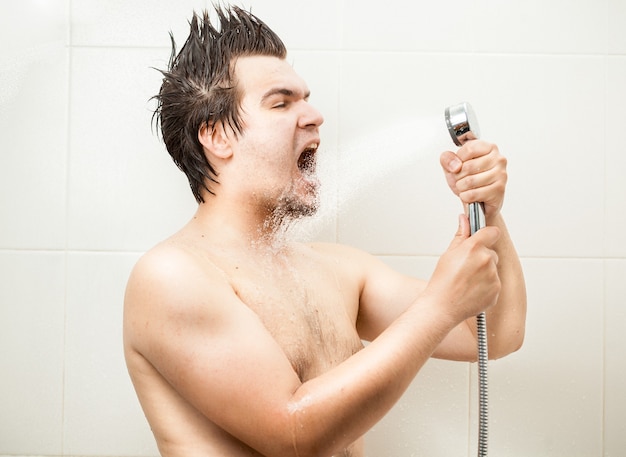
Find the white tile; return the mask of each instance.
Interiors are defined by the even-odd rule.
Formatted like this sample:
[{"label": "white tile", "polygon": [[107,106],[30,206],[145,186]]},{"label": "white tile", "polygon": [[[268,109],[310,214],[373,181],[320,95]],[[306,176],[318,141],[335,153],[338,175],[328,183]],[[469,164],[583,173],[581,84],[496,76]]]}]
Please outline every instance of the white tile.
[{"label": "white tile", "polygon": [[[82,0],[78,2],[72,2],[72,44],[82,46],[150,46],[169,47],[169,31],[171,30],[179,47],[183,44],[188,34],[188,23],[194,11],[199,12],[205,9],[213,10],[212,3],[206,0],[188,0],[173,2],[165,0],[151,1],[140,1],[108,0],[104,2],[96,0]],[[275,0],[271,2],[260,0],[253,0],[243,4],[236,4],[250,10],[278,34],[289,49],[329,49],[336,48],[340,35],[340,4],[331,0],[318,1],[313,9],[309,3],[304,3],[299,7],[289,0]]]},{"label": "white tile", "polygon": [[480,93],[477,98],[480,109],[477,113],[481,126],[483,138],[496,142],[509,161],[508,166],[509,178],[504,211],[521,256],[541,256],[600,257],[603,250],[605,122],[605,58],[589,56],[476,56],[483,75],[477,76]]},{"label": "white tile", "polygon": [[446,106],[471,98],[472,88],[471,76],[454,84],[454,70],[461,60],[471,66],[469,58],[444,55],[404,55],[377,53],[348,54],[344,59],[342,72],[340,118],[341,131],[338,169],[340,210],[338,217],[338,237],[341,242],[352,244],[377,254],[439,254],[448,244],[456,230],[458,214],[463,211],[458,199],[449,190],[439,164],[439,155],[443,151],[454,147],[446,128],[443,114]]},{"label": "white tile", "polygon": [[68,29],[64,12],[65,1],[36,2],[31,0],[23,2],[5,2],[1,8],[0,47],[2,58],[0,69],[0,211],[3,216],[0,226],[0,246],[12,248],[62,248],[65,243],[65,207],[68,77],[68,57],[65,35]]},{"label": "white tile", "polygon": [[[39,51],[41,46],[45,44],[59,41],[65,43],[67,42],[68,28],[67,12],[69,7],[69,0],[22,0],[18,2],[3,2],[0,6],[0,39],[0,47],[3,57],[12,57],[21,56],[25,58],[30,56],[24,56],[25,50],[27,53]],[[3,69],[6,63],[9,70],[11,62],[2,61]],[[27,18],[28,27],[25,27],[25,18]]]},{"label": "white tile", "polygon": [[68,260],[67,314],[66,350],[64,453],[73,455],[144,456],[158,455],[153,437],[139,405],[126,369],[123,353],[122,330],[123,299],[126,281],[138,255],[132,254],[70,254]]},{"label": "white tile", "polygon": [[[519,352],[489,363],[489,455],[505,455],[511,457],[534,455],[583,457],[602,454],[603,372],[603,262],[599,260],[554,260],[524,259],[523,264],[528,288],[528,313],[525,342]],[[470,415],[474,423],[477,419],[475,397],[476,387],[472,387],[473,406]],[[470,449],[475,453],[477,434],[473,423]],[[472,372],[472,383],[476,382],[476,373]]]},{"label": "white tile", "polygon": [[420,455],[426,455],[434,457],[443,457],[451,455],[462,456],[467,455],[468,431],[468,384],[469,368],[468,364],[431,359],[425,365],[404,395],[388,414],[366,436],[366,456],[380,456],[409,457]]},{"label": "white tile", "polygon": [[172,31],[179,47],[184,43],[189,31],[188,21],[192,18],[194,10],[199,12],[208,7],[209,2],[205,0],[186,0],[173,2],[165,0],[126,1],[122,0],[82,0],[71,2],[71,17],[72,25],[71,44],[76,46],[158,46],[169,48],[170,44],[169,32]]},{"label": "white tile", "polygon": [[623,151],[624,138],[622,132],[623,117],[624,107],[626,103],[626,89],[623,84],[626,79],[626,56],[610,57],[608,61],[607,115],[606,130],[607,143],[606,150],[606,170],[605,191],[606,195],[605,246],[604,255],[608,257],[626,257],[626,241],[624,237],[624,228],[626,224],[626,182],[623,177],[623,171],[626,167],[626,155]]},{"label": "white tile", "polygon": [[152,67],[162,68],[167,57],[162,50],[130,49],[82,48],[73,50],[72,67],[72,85],[69,196],[69,246],[74,249],[99,249],[144,250],[177,230],[193,215],[196,205],[185,176],[174,164],[151,123],[152,110],[156,105],[148,99],[159,91],[161,76]]},{"label": "white tile", "polygon": [[341,25],[342,11],[342,3],[335,0],[317,0],[314,4],[301,0],[249,0],[244,4],[256,15],[270,27],[282,40],[289,50],[330,50],[339,48],[342,31]]},{"label": "white tile", "polygon": [[369,50],[432,51],[470,51],[473,46],[473,25],[475,18],[475,10],[473,2],[458,0],[446,2],[389,0],[383,3],[361,2],[354,0],[346,0],[344,8],[343,47],[347,49]]},{"label": "white tile", "polygon": [[0,414],[0,455],[62,455],[63,387],[63,356],[65,261],[63,253],[0,251],[0,270],[2,274],[0,285],[0,321],[4,325],[0,337]]},{"label": "white tile", "polygon": [[[453,145],[446,130],[443,114],[446,106],[460,102],[466,99],[472,100],[477,92],[476,83],[473,75],[477,70],[474,56],[459,54],[422,54],[387,52],[347,52],[342,55],[342,68],[340,92],[341,138],[343,142],[354,140],[355,135],[369,134],[374,129],[394,123],[401,123],[411,121],[436,121],[437,132],[429,132],[428,138],[423,138],[425,133],[414,127],[411,133],[415,142],[443,141],[446,146]],[[465,69],[461,77],[458,73],[459,67]],[[381,151],[381,159],[386,151]],[[439,128],[439,124],[443,124],[444,128]]]},{"label": "white tile", "polygon": [[626,293],[626,260],[620,260],[606,261],[606,299],[605,374],[605,413],[604,420],[605,426],[604,433],[605,447],[604,456],[620,455],[626,448],[626,391],[623,386],[626,378],[626,358],[623,351],[626,346],[626,335],[624,331],[626,324],[626,309],[625,305]]},{"label": "white tile", "polygon": [[626,54],[626,29],[624,25],[626,22],[626,3],[622,0],[608,0],[608,50],[609,54]]},{"label": "white tile", "polygon": [[476,8],[476,20],[473,24],[477,51],[486,52],[525,53],[602,54],[606,53],[607,33],[607,0],[555,0],[548,2],[541,0],[530,0],[523,2],[501,2],[490,0],[477,0],[473,6]]}]

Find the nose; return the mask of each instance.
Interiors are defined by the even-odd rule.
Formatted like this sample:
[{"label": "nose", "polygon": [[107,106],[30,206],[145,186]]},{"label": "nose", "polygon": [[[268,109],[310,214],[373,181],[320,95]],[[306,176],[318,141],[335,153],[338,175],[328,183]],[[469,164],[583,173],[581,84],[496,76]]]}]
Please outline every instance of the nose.
[{"label": "nose", "polygon": [[317,127],[321,126],[324,121],[323,116],[319,110],[312,105],[307,102],[303,102],[303,111],[299,119],[299,127],[303,128],[312,127]]}]

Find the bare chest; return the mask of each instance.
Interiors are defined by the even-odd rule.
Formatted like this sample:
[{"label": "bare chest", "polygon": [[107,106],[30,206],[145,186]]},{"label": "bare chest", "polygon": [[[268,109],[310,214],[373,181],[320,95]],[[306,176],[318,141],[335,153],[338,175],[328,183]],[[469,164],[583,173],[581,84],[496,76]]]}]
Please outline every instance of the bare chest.
[{"label": "bare chest", "polygon": [[263,324],[281,347],[302,381],[306,381],[328,370],[346,359],[362,348],[362,344],[355,327],[358,296],[336,276],[332,269],[300,262],[268,265],[264,268],[250,265],[241,265],[231,271],[231,279],[234,290],[243,302],[258,315]]}]

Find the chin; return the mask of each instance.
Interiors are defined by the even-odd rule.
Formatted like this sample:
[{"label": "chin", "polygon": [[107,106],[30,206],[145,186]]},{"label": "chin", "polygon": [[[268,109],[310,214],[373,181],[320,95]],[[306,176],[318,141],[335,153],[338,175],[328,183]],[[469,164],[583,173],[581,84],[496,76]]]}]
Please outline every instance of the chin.
[{"label": "chin", "polygon": [[309,217],[316,214],[320,205],[320,200],[317,192],[309,193],[306,196],[286,195],[280,198],[273,215],[279,219],[288,219],[292,220],[304,217]]}]

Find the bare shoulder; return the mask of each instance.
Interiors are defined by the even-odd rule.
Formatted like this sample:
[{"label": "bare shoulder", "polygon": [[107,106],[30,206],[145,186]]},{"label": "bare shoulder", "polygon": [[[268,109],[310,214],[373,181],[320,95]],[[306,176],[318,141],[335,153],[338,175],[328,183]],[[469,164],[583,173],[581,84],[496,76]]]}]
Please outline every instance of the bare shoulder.
[{"label": "bare shoulder", "polygon": [[202,258],[192,250],[170,241],[166,241],[151,249],[138,260],[132,271],[127,284],[124,302],[124,316],[125,338],[132,346],[145,341],[143,328],[160,323],[175,320],[194,320],[209,313],[219,311],[215,305],[223,301],[215,298],[230,296],[234,294],[225,275],[207,259]]},{"label": "bare shoulder", "polygon": [[128,283],[128,292],[134,294],[129,298],[134,298],[137,293],[141,298],[147,294],[154,295],[159,295],[165,292],[180,293],[193,293],[197,288],[202,286],[208,278],[212,282],[225,282],[223,274],[207,260],[202,260],[199,255],[192,250],[168,240],[156,246],[143,255],[136,264],[131,273]]},{"label": "bare shoulder", "polygon": [[140,258],[133,269],[128,283],[132,285],[146,281],[156,281],[155,285],[162,284],[159,280],[167,279],[167,284],[183,280],[192,281],[200,276],[204,279],[207,275],[212,276],[217,280],[223,279],[221,272],[208,261],[208,257],[201,257],[193,248],[175,242],[171,240],[167,240],[152,248]]}]

